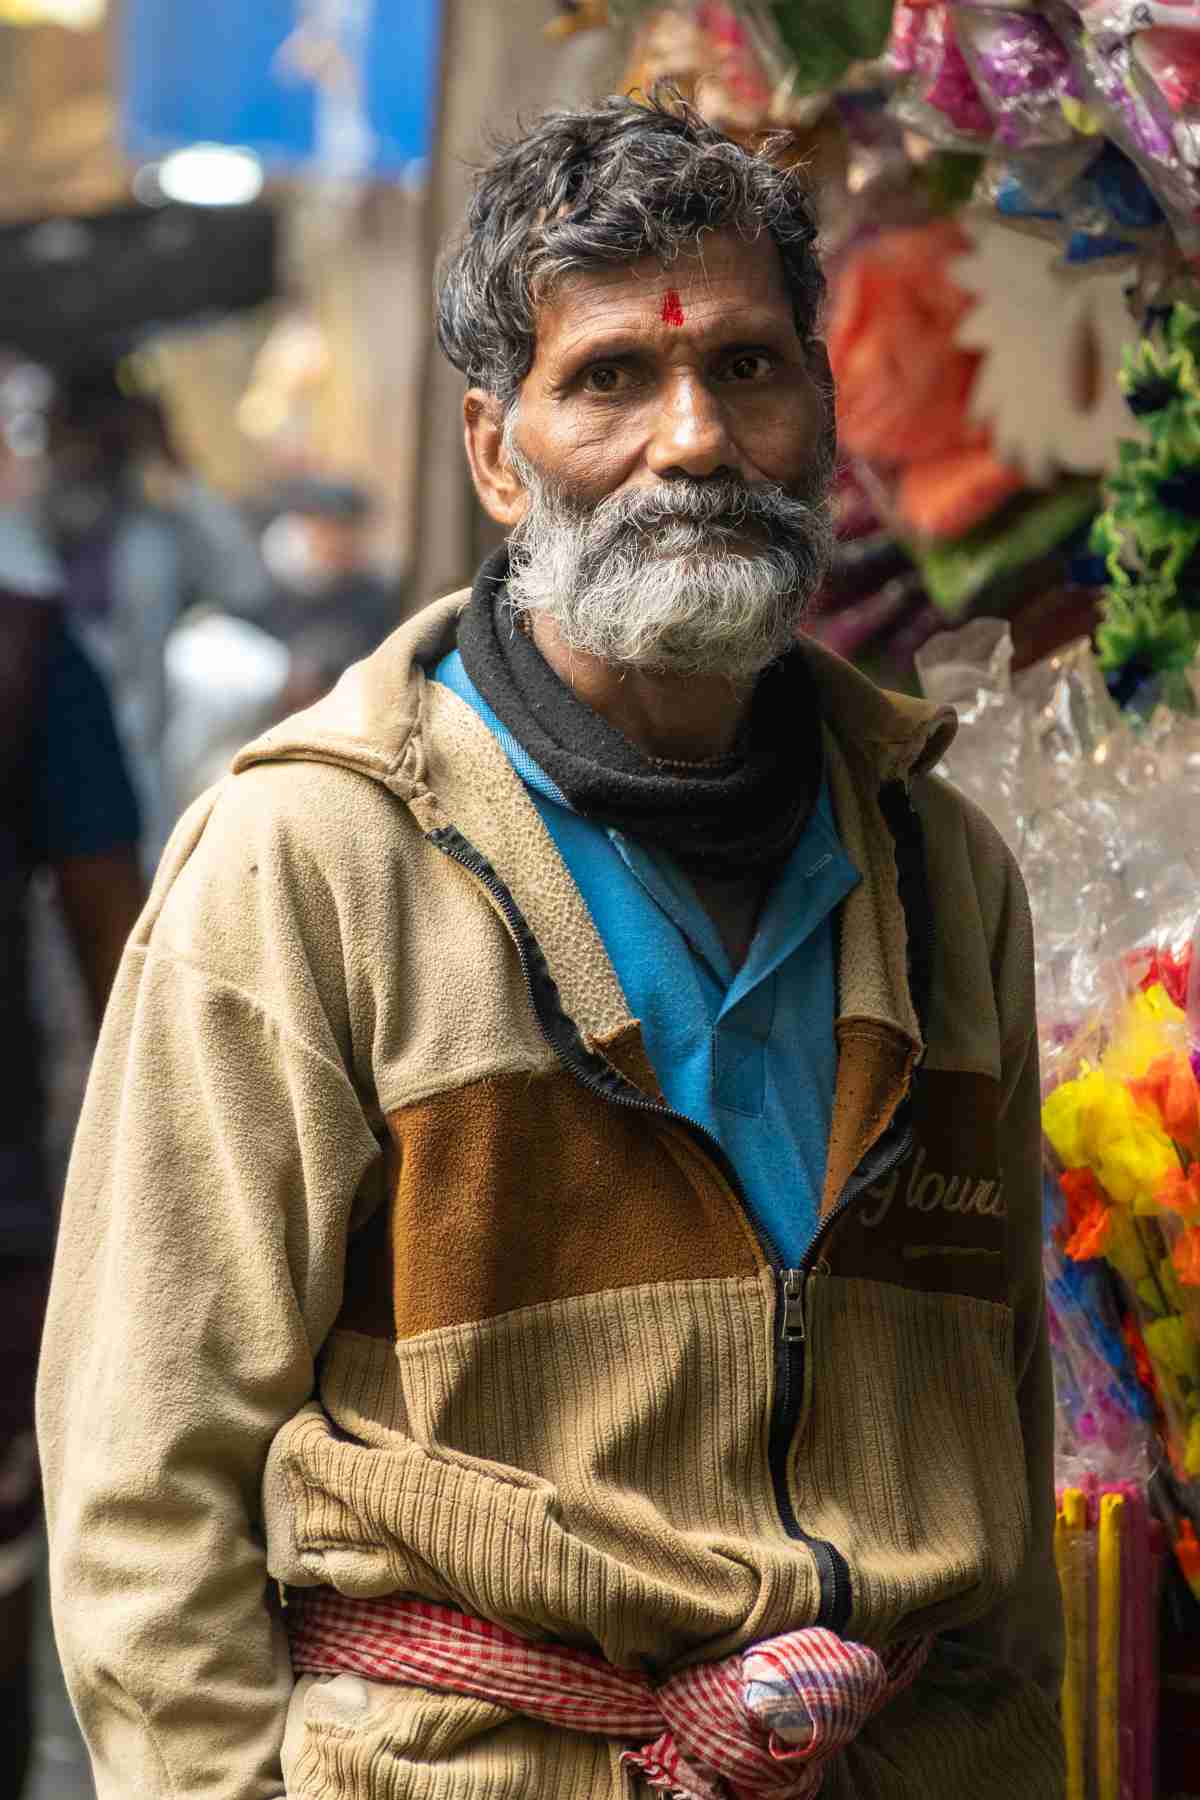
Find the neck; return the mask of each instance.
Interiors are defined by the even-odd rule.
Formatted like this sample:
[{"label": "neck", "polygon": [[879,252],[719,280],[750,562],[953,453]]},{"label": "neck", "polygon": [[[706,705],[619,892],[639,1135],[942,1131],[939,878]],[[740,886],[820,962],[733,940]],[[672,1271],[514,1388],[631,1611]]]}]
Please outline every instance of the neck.
[{"label": "neck", "polygon": [[751,702],[752,686],[735,684],[719,674],[682,676],[618,667],[587,653],[570,650],[563,642],[553,621],[540,614],[532,619],[532,640],[548,664],[573,693],[651,758],[700,762],[731,752]]}]

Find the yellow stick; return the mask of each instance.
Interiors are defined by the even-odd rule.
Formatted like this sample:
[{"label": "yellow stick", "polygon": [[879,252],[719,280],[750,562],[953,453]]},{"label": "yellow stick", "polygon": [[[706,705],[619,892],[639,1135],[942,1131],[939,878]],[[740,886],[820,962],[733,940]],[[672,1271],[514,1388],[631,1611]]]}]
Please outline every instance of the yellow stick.
[{"label": "yellow stick", "polygon": [[1126,1501],[1121,1494],[1106,1494],[1101,1498],[1098,1549],[1096,1755],[1098,1800],[1120,1800],[1120,1726],[1121,1566]]},{"label": "yellow stick", "polygon": [[1075,1536],[1064,1510],[1059,1510],[1055,1520],[1054,1548],[1062,1598],[1065,1632],[1065,1659],[1061,1698],[1061,1709],[1067,1773],[1066,1800],[1085,1800],[1084,1770],[1085,1765],[1083,1690],[1086,1663],[1080,1663],[1080,1609],[1087,1599],[1080,1587],[1078,1569],[1074,1567],[1071,1547]]}]

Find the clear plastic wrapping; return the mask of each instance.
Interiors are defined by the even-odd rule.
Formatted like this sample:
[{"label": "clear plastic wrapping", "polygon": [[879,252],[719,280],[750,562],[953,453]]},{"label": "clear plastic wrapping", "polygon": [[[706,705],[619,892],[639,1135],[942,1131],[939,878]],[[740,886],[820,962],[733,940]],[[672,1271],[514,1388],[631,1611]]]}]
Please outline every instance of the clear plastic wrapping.
[{"label": "clear plastic wrapping", "polygon": [[[1143,1603],[1145,1544],[1124,1539],[1150,1480],[1184,1579],[1200,1594],[1200,896],[1200,718],[1160,707],[1139,723],[1115,709],[1086,639],[1013,680],[1005,626],[980,620],[929,642],[917,662],[926,693],[959,706],[960,730],[942,771],[985,809],[1010,842],[1027,881],[1036,934],[1046,1170],[1044,1263],[1058,1406],[1057,1443],[1060,1476],[1075,1492],[1072,1528],[1060,1518],[1060,1570],[1076,1645],[1064,1694],[1064,1722],[1077,1776],[1091,1783],[1107,1768],[1105,1792],[1130,1800],[1150,1800],[1147,1720],[1140,1709],[1139,1662],[1150,1627],[1142,1612],[1130,1613],[1111,1585],[1130,1576],[1129,1605]],[[1105,1486],[1127,1500],[1110,1526],[1106,1565],[1101,1554]],[[1108,1613],[1101,1606],[1101,1572],[1106,1568]]]},{"label": "clear plastic wrapping", "polygon": [[951,10],[955,35],[983,102],[994,123],[994,143],[1008,151],[1072,143],[1075,135],[1063,106],[1063,100],[1081,98],[1078,79],[1066,47],[1052,25],[1039,13],[1003,8],[958,5]]}]

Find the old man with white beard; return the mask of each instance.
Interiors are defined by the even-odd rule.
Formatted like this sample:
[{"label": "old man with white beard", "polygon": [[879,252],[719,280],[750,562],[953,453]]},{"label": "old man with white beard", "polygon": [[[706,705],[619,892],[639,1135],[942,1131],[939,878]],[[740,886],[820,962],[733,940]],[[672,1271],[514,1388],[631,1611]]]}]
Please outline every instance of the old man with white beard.
[{"label": "old man with white beard", "polygon": [[956,727],[952,713],[885,693],[801,635],[804,612],[827,564],[834,427],[811,206],[799,174],[724,138],[677,102],[620,100],[544,118],[486,166],[438,287],[439,339],[466,379],[465,442],[480,500],[509,535],[468,591],[431,604],[318,704],[254,742],[179,825],[124,963],[93,1077],[68,1194],[39,1394],[57,1631],[103,1799],[597,1800],[655,1791],[738,1800],[1060,1800],[1059,1617],[1051,1552],[1052,1423],[1040,1265],[1038,1082],[1028,912],[1014,865],[987,822],[932,773]]}]

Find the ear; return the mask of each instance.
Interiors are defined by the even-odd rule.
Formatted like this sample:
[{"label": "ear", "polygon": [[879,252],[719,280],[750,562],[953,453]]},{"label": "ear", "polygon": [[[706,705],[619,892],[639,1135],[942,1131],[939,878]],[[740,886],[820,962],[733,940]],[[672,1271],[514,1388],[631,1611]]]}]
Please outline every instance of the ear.
[{"label": "ear", "polygon": [[503,410],[495,395],[479,388],[471,388],[464,397],[464,440],[475,488],[482,505],[492,519],[507,529],[515,526],[523,516],[528,503],[526,491],[510,464],[503,447]]}]

